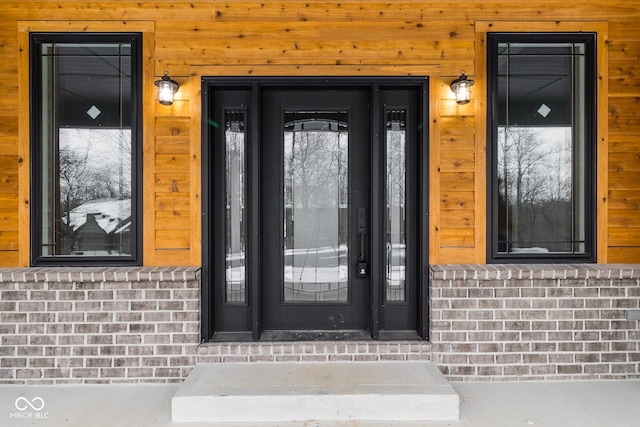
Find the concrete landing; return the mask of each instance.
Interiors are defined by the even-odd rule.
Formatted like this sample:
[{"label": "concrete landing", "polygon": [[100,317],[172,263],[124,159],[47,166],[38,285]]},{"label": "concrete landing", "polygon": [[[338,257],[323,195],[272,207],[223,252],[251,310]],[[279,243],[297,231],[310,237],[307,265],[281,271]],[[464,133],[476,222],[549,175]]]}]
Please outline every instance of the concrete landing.
[{"label": "concrete landing", "polygon": [[459,396],[434,364],[426,362],[331,362],[327,363],[243,363],[198,365],[176,392],[171,402],[173,422],[250,423],[320,421],[406,421],[457,420],[459,416]]}]

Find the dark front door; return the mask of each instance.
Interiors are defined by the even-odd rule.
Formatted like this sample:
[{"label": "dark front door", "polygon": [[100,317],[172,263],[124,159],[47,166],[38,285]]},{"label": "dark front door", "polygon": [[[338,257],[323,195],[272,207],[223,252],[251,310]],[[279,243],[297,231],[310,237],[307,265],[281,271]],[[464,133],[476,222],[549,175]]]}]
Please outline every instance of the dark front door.
[{"label": "dark front door", "polygon": [[427,337],[428,185],[426,79],[411,78],[401,79],[324,79],[302,78],[289,81],[275,78],[213,78],[203,81],[203,227],[202,312],[203,340],[410,339]]},{"label": "dark front door", "polygon": [[261,231],[263,326],[264,331],[306,331],[310,334],[325,334],[329,331],[366,331],[369,325],[370,290],[369,269],[370,155],[371,149],[370,90],[275,89],[264,89],[261,95]]}]

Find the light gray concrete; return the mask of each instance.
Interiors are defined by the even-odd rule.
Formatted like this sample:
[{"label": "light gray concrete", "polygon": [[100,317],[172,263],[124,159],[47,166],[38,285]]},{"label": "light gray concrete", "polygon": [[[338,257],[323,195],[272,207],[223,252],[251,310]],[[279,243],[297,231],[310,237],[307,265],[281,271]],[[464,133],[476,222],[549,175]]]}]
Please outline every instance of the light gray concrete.
[{"label": "light gray concrete", "polygon": [[[530,427],[640,427],[640,380],[628,381],[617,381],[452,383],[461,398],[460,421],[437,421],[425,423],[369,422],[320,423],[312,422],[288,424],[274,423],[270,424],[254,423],[249,424],[268,427],[281,426],[324,427],[346,426],[379,427],[386,426],[419,427]],[[171,398],[178,389],[178,385],[110,385],[94,386],[82,385],[78,386],[0,386],[0,426],[57,426],[102,427],[192,427],[219,426],[224,424],[171,423]],[[22,396],[38,409],[40,405],[39,396],[45,405],[39,412],[29,407],[21,412],[30,418],[19,419],[9,417],[17,412],[16,402]],[[22,408],[26,404],[21,399],[17,404]]]},{"label": "light gray concrete", "polygon": [[248,423],[267,422],[293,422],[297,420],[342,421],[358,420],[393,421],[456,420],[459,415],[459,396],[434,364],[427,362],[391,362],[275,363],[204,364],[196,366],[172,399],[172,420],[180,422],[244,422]]}]

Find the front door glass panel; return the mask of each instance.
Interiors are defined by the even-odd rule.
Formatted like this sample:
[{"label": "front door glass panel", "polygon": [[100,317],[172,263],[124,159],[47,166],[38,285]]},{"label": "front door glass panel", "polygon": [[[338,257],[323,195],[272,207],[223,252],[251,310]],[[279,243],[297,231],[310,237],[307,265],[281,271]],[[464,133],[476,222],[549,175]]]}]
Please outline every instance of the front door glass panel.
[{"label": "front door glass panel", "polygon": [[225,267],[226,273],[225,302],[246,302],[245,245],[245,222],[244,218],[246,194],[245,177],[245,115],[243,110],[225,110],[225,117],[225,212]]},{"label": "front door glass panel", "polygon": [[406,123],[406,110],[387,110],[386,131],[386,204],[387,209],[386,258],[385,272],[386,276],[386,290],[385,295],[387,301],[405,301],[406,293],[405,285],[406,267]]},{"label": "front door glass panel", "polygon": [[311,301],[316,302],[347,302],[349,297],[348,286],[349,273],[348,252],[348,172],[349,152],[348,112],[344,111],[284,111],[284,151],[284,270],[283,293],[285,302]]}]

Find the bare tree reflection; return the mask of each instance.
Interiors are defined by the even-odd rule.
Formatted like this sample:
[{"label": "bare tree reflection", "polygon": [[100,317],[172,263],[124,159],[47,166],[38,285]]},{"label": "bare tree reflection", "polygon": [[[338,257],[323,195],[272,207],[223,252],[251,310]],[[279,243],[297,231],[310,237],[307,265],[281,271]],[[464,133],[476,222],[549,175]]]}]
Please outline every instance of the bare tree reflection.
[{"label": "bare tree reflection", "polygon": [[58,184],[59,216],[57,231],[59,235],[57,253],[62,254],[82,254],[104,255],[129,251],[129,236],[123,237],[130,230],[122,228],[126,223],[130,223],[131,175],[131,134],[129,130],[110,129],[66,128],[60,130],[58,157]]},{"label": "bare tree reflection", "polygon": [[289,122],[285,132],[284,151],[285,264],[285,300],[343,301],[347,300],[347,286],[348,270],[347,266],[348,206],[348,135],[345,120],[336,120],[335,116],[346,118],[346,113],[289,113],[296,119]]},{"label": "bare tree reflection", "polygon": [[572,187],[571,141],[568,128],[501,127],[499,131],[498,146],[499,252],[554,252],[570,250],[571,243]]}]

